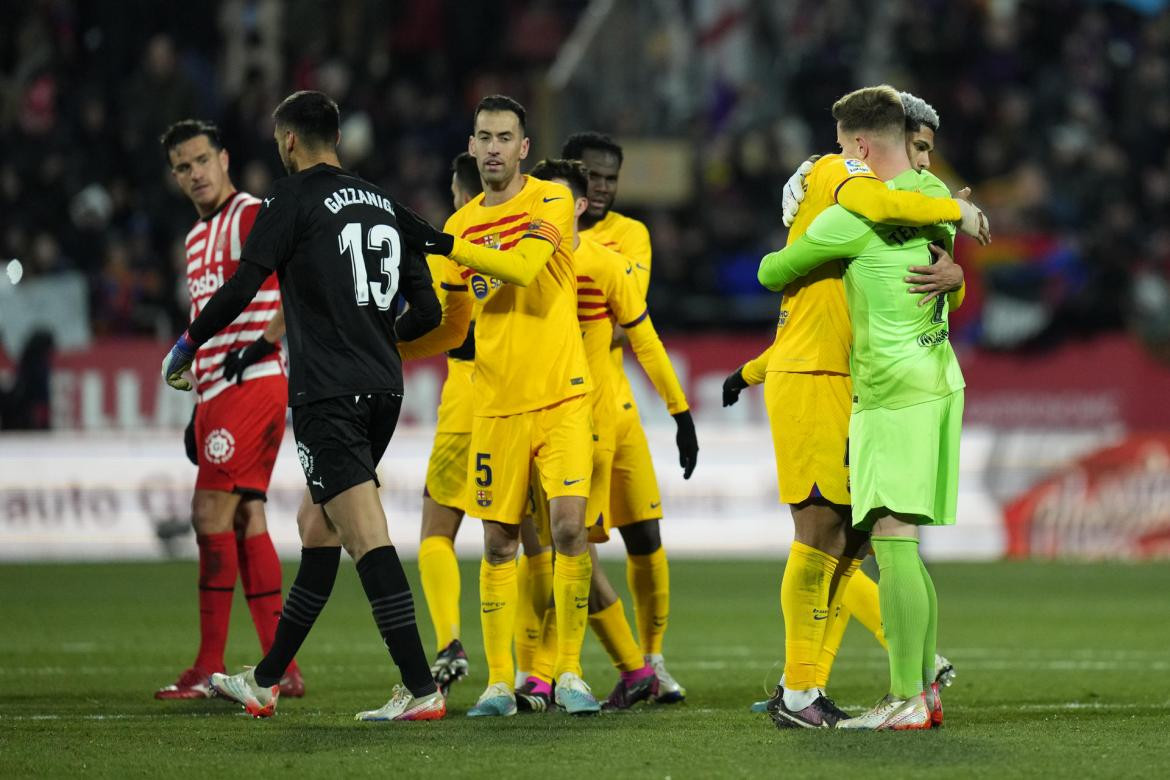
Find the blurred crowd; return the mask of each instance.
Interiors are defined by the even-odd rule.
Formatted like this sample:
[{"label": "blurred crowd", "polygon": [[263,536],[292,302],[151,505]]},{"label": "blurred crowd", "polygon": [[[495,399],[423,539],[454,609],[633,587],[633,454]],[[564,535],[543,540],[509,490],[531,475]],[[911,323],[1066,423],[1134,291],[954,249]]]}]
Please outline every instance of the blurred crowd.
[{"label": "blurred crowd", "polygon": [[90,280],[90,317],[95,335],[141,334],[167,338],[186,323],[183,239],[196,214],[174,187],[157,137],[171,121],[189,116],[212,117],[223,129],[236,186],[261,195],[282,172],[271,140],[270,109],[293,88],[323,89],[342,105],[342,161],[440,223],[448,212],[448,162],[466,146],[471,108],[482,94],[504,91],[527,103],[537,152],[556,153],[560,140],[539,135],[594,128],[625,138],[674,138],[688,142],[690,195],[682,205],[650,197],[623,209],[647,220],[656,249],[652,306],[661,329],[761,327],[775,315],[775,301],[753,282],[759,255],[784,241],[777,214],[780,186],[808,153],[835,151],[829,104],[854,87],[885,80],[927,99],[942,115],[935,169],[956,186],[970,184],[991,215],[996,241],[990,248],[960,247],[975,295],[956,335],[991,346],[1011,347],[1125,324],[1135,302],[1135,280],[1160,280],[1170,261],[1170,14],[1159,0],[1122,3],[1085,0],[891,0],[878,6],[861,0],[618,2],[590,36],[573,33],[594,4],[583,0],[509,0],[493,4],[429,0],[228,0],[194,3],[100,0],[29,0],[5,4],[0,55],[0,258],[21,257],[27,279],[72,269]]}]

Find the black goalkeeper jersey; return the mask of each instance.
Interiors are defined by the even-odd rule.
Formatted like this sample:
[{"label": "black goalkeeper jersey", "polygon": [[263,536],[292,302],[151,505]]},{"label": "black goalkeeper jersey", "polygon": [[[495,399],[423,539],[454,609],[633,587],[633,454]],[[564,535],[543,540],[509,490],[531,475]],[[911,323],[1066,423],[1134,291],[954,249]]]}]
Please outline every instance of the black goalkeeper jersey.
[{"label": "black goalkeeper jersey", "polygon": [[407,249],[399,233],[396,215],[397,204],[380,188],[340,168],[320,164],[277,181],[263,203],[242,252],[242,259],[276,271],[284,304],[290,363],[289,406],[296,406],[343,395],[403,392],[402,368],[393,327],[402,297],[412,303],[433,294],[429,269],[422,256]]}]

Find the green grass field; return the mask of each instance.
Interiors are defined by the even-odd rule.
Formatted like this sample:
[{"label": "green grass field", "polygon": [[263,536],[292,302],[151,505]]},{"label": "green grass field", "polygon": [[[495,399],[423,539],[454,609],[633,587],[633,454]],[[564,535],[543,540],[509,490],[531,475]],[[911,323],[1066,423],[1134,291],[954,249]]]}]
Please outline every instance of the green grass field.
[{"label": "green grass field", "polygon": [[[224,701],[156,702],[153,689],[172,680],[193,656],[196,642],[195,567],[191,563],[0,566],[0,776],[77,775],[263,776],[286,770],[301,776],[585,777],[864,776],[1166,776],[1170,769],[1170,565],[955,564],[932,566],[942,605],[939,648],[953,660],[960,676],[944,697],[947,725],[939,732],[893,734],[781,731],[746,709],[778,676],[782,641],[777,602],[780,561],[673,562],[672,620],[666,650],[670,669],[690,690],[687,704],[579,719],[557,714],[473,721],[462,716],[485,684],[474,600],[477,569],[464,565],[465,642],[472,654],[473,675],[453,690],[448,720],[426,724],[359,724],[352,713],[384,703],[397,676],[377,635],[352,566],[343,567],[334,595],[300,656],[309,696],[282,702],[277,718],[255,722]],[[884,693],[886,659],[872,638],[854,623],[839,657],[831,691],[845,709],[862,709]],[[238,595],[228,665],[255,663],[257,646],[246,608]],[[595,639],[586,640],[586,677],[602,697],[617,678]],[[418,603],[425,643],[433,644],[422,603]],[[609,573],[615,582],[625,581],[620,564]]]}]

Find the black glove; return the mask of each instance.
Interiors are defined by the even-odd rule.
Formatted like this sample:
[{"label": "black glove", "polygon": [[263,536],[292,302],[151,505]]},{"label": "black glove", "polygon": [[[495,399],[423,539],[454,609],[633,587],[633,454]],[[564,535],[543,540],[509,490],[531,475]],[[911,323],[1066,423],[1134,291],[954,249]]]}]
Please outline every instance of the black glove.
[{"label": "black glove", "polygon": [[193,407],[190,420],[184,431],[184,443],[187,459],[194,465],[198,466],[198,448],[196,439],[195,426],[196,411],[197,407]]},{"label": "black glove", "polygon": [[689,411],[685,411],[672,415],[677,424],[676,443],[679,451],[680,465],[684,469],[683,476],[685,480],[690,478],[696,466],[699,448],[695,428],[692,417]]},{"label": "black glove", "polygon": [[749,384],[744,380],[741,367],[728,376],[724,381],[722,387],[722,403],[723,407],[728,407],[734,405],[738,400],[741,391],[749,387]]},{"label": "black glove", "polygon": [[223,378],[229,382],[235,380],[238,385],[242,384],[245,369],[275,352],[277,348],[275,344],[268,342],[263,336],[242,350],[238,349],[228,352],[223,361]]},{"label": "black glove", "polygon": [[453,249],[454,237],[437,229],[420,216],[405,206],[399,203],[396,209],[396,216],[399,230],[407,246],[414,251],[424,254],[450,255]]}]

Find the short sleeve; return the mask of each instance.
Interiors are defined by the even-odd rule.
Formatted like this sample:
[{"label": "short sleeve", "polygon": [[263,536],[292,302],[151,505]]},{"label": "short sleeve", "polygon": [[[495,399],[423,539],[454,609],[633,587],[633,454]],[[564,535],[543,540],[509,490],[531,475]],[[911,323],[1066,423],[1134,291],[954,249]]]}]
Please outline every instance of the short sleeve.
[{"label": "short sleeve", "polygon": [[291,189],[278,183],[271,194],[263,200],[243,248],[242,259],[278,272],[290,260],[296,244],[299,204]]}]

